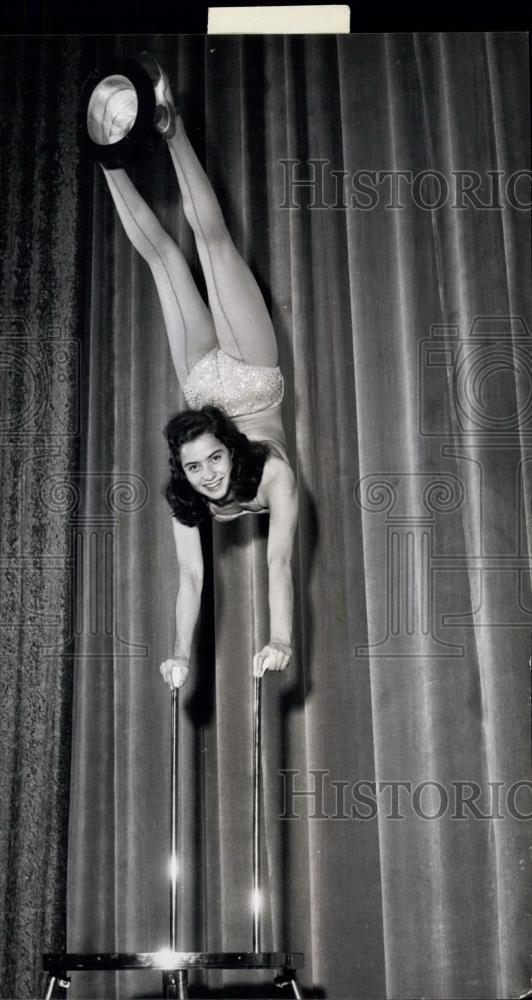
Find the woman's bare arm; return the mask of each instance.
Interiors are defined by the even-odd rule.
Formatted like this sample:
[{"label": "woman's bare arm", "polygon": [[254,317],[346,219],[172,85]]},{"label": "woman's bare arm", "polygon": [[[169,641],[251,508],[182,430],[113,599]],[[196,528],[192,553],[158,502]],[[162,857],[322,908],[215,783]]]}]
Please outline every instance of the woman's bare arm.
[{"label": "woman's bare arm", "polygon": [[182,686],[188,674],[193,636],[199,615],[203,582],[203,561],[199,528],[184,526],[173,517],[173,529],[179,573],[179,581],[176,602],[176,636],[173,658],[165,661],[161,666],[161,673],[170,687]]},{"label": "woman's bare arm", "polygon": [[270,641],[254,658],[254,674],[261,675],[266,669],[275,670],[284,669],[290,661],[293,606],[293,589],[291,563],[298,511],[297,489],[293,472],[285,462],[275,459],[271,463],[266,482],[261,485],[261,493],[265,499],[270,512],[270,519],[267,554],[269,581]]}]

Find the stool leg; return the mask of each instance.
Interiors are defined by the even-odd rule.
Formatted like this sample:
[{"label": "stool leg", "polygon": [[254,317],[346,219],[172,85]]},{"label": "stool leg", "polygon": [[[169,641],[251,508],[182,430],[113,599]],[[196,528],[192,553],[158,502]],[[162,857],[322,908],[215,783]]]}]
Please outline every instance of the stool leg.
[{"label": "stool leg", "polygon": [[169,1000],[188,1000],[189,995],[188,990],[188,975],[186,970],[175,970],[177,971],[165,973],[163,977],[163,996]]},{"label": "stool leg", "polygon": [[176,974],[177,978],[177,994],[178,1000],[188,1000],[189,995],[188,990],[188,974],[186,970],[178,970]]},{"label": "stool leg", "polygon": [[173,974],[165,972],[163,975],[163,997],[167,1000],[173,1000],[176,996],[176,985]]},{"label": "stool leg", "polygon": [[295,970],[288,968],[283,969],[283,973],[277,976],[274,981],[276,986],[280,988],[287,986],[291,986],[293,997],[297,1000],[303,1000],[303,994],[297,980]]},{"label": "stool leg", "polygon": [[53,994],[55,983],[63,990],[67,991],[70,986],[71,979],[66,974],[56,975],[50,974],[50,977],[47,986],[44,1000],[51,1000]]},{"label": "stool leg", "polygon": [[44,1000],[51,1000],[56,979],[55,975],[50,975],[47,985],[46,991],[45,993]]},{"label": "stool leg", "polygon": [[295,973],[290,982],[295,1000],[303,1000],[303,994],[301,990],[300,986],[296,978]]}]

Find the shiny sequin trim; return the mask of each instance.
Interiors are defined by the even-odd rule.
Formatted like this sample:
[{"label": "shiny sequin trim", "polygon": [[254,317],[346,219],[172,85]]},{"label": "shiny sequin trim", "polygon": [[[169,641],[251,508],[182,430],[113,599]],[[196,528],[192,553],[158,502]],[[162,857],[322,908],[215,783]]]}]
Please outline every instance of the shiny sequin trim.
[{"label": "shiny sequin trim", "polygon": [[231,417],[258,412],[282,402],[284,391],[284,381],[279,367],[254,366],[238,360],[226,354],[219,348],[215,348],[197,362],[190,374],[184,387],[184,395],[189,407],[195,409],[208,405],[214,405],[223,409]]}]

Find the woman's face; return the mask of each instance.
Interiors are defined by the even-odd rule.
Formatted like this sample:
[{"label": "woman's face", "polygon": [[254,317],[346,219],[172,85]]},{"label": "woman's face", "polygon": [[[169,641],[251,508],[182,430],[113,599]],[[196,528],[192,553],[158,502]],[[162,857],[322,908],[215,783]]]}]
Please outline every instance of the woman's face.
[{"label": "woman's face", "polygon": [[210,432],[205,432],[193,440],[181,446],[180,459],[186,478],[196,491],[206,497],[213,499],[222,499],[229,490],[232,465],[232,458],[229,449],[223,444]]}]

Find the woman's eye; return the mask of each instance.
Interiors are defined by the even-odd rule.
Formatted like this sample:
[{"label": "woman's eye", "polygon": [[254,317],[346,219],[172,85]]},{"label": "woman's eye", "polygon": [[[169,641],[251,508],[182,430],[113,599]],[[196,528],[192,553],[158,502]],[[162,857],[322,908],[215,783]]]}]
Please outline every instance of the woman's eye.
[{"label": "woman's eye", "polygon": [[194,473],[198,471],[198,466],[196,465],[191,465],[187,468],[189,468],[189,472]]},{"label": "woman's eye", "polygon": [[221,454],[216,454],[218,455],[213,456],[213,462],[218,462],[221,458]]}]

